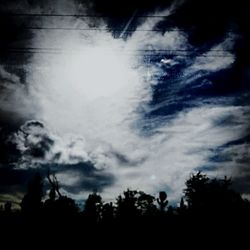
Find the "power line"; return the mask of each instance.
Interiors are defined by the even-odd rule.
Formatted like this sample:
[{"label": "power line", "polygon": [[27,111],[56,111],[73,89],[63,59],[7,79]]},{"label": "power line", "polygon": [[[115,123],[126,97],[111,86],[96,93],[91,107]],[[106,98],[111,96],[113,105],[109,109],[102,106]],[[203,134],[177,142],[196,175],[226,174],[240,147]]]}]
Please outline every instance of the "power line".
[{"label": "power line", "polygon": [[[58,14],[42,13],[0,13],[0,17],[12,16],[15,17],[80,17],[87,17],[94,18],[101,17],[120,18],[129,18],[132,16],[124,15],[106,15],[88,14],[62,14],[56,13]],[[164,15],[137,15],[134,17],[139,18],[165,18],[169,16]]]},{"label": "power line", "polygon": [[[188,29],[189,28],[182,28],[174,27],[168,28],[170,27],[166,27],[159,29],[160,28],[150,29],[140,29],[134,28],[126,29],[126,31],[123,30],[125,29],[113,28],[89,28],[83,28],[63,27],[57,27],[35,26],[20,26],[20,29],[25,30],[44,30],[63,31],[99,31],[118,32],[122,32],[126,33],[133,32],[170,32],[177,31],[175,32],[182,31],[184,32],[192,30],[192,28]],[[233,33],[233,30],[228,30],[227,33]]]},{"label": "power line", "polygon": [[[189,57],[193,56],[198,57],[231,57],[231,54],[218,54],[218,52],[223,53],[230,52],[228,51],[218,51],[220,50],[209,51],[209,53],[214,52],[217,54],[196,54],[199,53],[203,53],[198,51],[184,50],[151,50],[153,51],[145,50],[136,50],[134,51],[126,51],[119,54],[121,56],[128,55],[147,57],[152,56],[150,57],[157,56],[178,56]],[[80,53],[78,52],[82,50],[69,50],[49,48],[43,49],[34,49],[36,48],[28,49],[6,49],[0,48],[0,51],[3,51],[12,54],[61,54],[76,53]],[[185,52],[187,53],[182,53]]]},{"label": "power line", "polygon": [[[174,52],[178,51],[185,52],[207,52],[207,50],[203,49],[194,50],[196,49],[134,49],[132,50],[125,50],[134,52],[135,51],[154,52]],[[0,50],[39,50],[65,50],[72,51],[72,49],[67,49],[58,47],[59,48],[53,47],[0,47]],[[215,49],[211,50],[208,52],[232,52],[233,50]],[[107,51],[115,51],[111,48],[109,49],[104,49]],[[82,51],[78,49],[76,50],[73,49],[75,51]],[[122,51],[122,49],[118,50],[114,50],[117,51]]]},{"label": "power line", "polygon": [[[29,30],[57,30],[76,31],[113,31],[113,32],[117,31],[121,32],[125,30],[124,29],[120,29],[114,28],[116,29],[110,28],[81,28],[63,27],[35,27],[29,26],[27,27],[22,27],[22,29]],[[140,32],[158,32],[177,31],[187,31],[187,29],[171,28],[164,28],[160,29],[125,29],[127,30],[123,33],[139,31]]]}]

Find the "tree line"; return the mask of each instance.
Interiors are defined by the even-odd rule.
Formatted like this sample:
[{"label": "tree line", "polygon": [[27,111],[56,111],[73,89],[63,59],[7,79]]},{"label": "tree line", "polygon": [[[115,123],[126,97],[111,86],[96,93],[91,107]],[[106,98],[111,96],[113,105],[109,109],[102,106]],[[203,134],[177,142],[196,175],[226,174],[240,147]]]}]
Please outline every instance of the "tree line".
[{"label": "tree line", "polygon": [[7,202],[0,212],[0,225],[15,225],[22,226],[26,225],[47,226],[50,228],[66,228],[79,226],[90,229],[97,229],[110,227],[117,228],[127,226],[137,230],[144,230],[147,228],[156,229],[160,226],[165,226],[166,230],[174,227],[178,227],[182,228],[186,225],[192,225],[197,227],[216,223],[224,226],[234,222],[245,220],[248,218],[250,210],[250,202],[242,197],[240,194],[232,189],[232,180],[225,177],[224,179],[209,178],[205,174],[198,172],[190,176],[186,181],[183,195],[178,204],[174,206],[169,205],[167,193],[164,191],[160,191],[157,197],[138,190],[133,190],[127,189],[115,199],[115,202],[104,202],[101,195],[95,192],[88,195],[82,210],[73,199],[62,194],[55,174],[48,173],[46,177],[50,186],[48,197],[44,200],[44,180],[38,172],[31,180],[28,185],[27,191],[20,204],[21,208],[19,211],[12,211],[11,206],[11,202]]}]

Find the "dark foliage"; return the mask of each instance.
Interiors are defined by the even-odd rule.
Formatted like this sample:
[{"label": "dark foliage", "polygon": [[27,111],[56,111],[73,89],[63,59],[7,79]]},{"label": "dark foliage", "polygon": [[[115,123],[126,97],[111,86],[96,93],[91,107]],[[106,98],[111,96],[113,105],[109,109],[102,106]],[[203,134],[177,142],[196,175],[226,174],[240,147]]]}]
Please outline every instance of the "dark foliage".
[{"label": "dark foliage", "polygon": [[38,172],[30,182],[28,186],[28,190],[26,195],[23,198],[21,204],[21,208],[23,213],[29,214],[33,214],[38,213],[41,211],[42,207],[43,188],[43,184],[41,175]]},{"label": "dark foliage", "polygon": [[[61,194],[59,184],[55,175],[48,173],[47,178],[50,188],[47,199],[44,199],[43,186],[43,180],[40,174],[36,174],[30,182],[28,186],[27,192],[23,198],[20,211],[16,211],[12,209],[11,202],[7,202],[4,207],[0,210],[0,223],[6,229],[7,225],[20,231],[27,227],[33,232],[34,229],[49,233],[49,235],[71,233],[76,234],[81,232],[87,237],[91,235],[115,235],[122,238],[122,234],[130,242],[133,238],[139,240],[138,233],[143,234],[145,238],[143,242],[151,239],[148,234],[163,237],[167,234],[171,235],[176,234],[184,235],[194,233],[198,235],[211,227],[213,228],[210,234],[220,234],[221,231],[229,233],[244,227],[239,227],[242,223],[248,226],[249,220],[250,204],[248,200],[244,200],[239,193],[235,192],[231,187],[232,181],[226,178],[222,179],[211,179],[199,172],[192,175],[186,182],[186,186],[184,190],[184,195],[181,199],[179,205],[175,206],[168,205],[167,194],[165,191],[160,191],[158,198],[152,196],[141,191],[128,189],[118,196],[115,203],[110,202],[108,203],[103,202],[101,195],[95,192],[89,195],[85,203],[84,209],[81,211],[74,200]],[[93,244],[99,241],[94,241]]]}]

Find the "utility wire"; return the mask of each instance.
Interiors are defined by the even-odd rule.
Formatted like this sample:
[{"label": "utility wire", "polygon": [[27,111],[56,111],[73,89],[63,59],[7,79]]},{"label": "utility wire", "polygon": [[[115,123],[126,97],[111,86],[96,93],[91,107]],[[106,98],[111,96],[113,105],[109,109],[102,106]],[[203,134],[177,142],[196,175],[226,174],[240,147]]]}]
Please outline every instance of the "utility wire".
[{"label": "utility wire", "polygon": [[[132,16],[124,15],[106,15],[88,14],[61,14],[39,13],[0,13],[0,17],[12,16],[15,17],[79,17],[77,18],[83,17],[87,17],[94,18],[101,17],[120,18],[129,18]],[[165,18],[169,16],[163,15],[136,15],[136,18]]]},{"label": "utility wire", "polygon": [[137,31],[142,32],[160,32],[177,31],[187,31],[187,29],[171,28],[153,29],[138,29],[134,28],[126,29],[124,32],[124,29],[110,28],[81,28],[63,27],[47,27],[41,26],[43,27],[37,26],[29,26],[25,27],[21,27],[22,29],[27,30],[57,30],[76,31],[113,31],[113,32],[117,31],[126,33],[129,32],[133,32]]},{"label": "utility wire", "polygon": [[[209,57],[213,58],[220,57],[231,57],[231,54],[217,54],[219,53],[213,54],[196,54],[193,52],[194,53],[185,54],[181,53],[165,52],[158,53],[156,52],[149,54],[151,53],[130,53],[124,52],[119,55],[121,56],[127,56],[131,55],[136,56],[152,57],[161,56],[173,56],[192,57],[192,56],[199,57]],[[68,51],[64,52],[65,51],[55,50],[31,50],[1,50],[0,48],[0,54],[1,52],[2,51],[4,51],[4,53],[15,54],[67,54],[72,53],[72,52]],[[79,51],[74,51],[73,52],[74,53],[79,53]]]},{"label": "utility wire", "polygon": [[[131,50],[127,50],[125,51],[135,52],[133,51],[148,52],[174,52],[178,51],[183,52],[207,52],[207,50],[203,49],[193,50],[195,49],[135,49]],[[57,47],[59,48],[53,47],[0,47],[0,50],[40,50],[64,50],[66,49],[64,48]],[[210,52],[232,52],[233,50],[215,49],[213,50],[208,51]],[[67,49],[65,50],[71,51],[82,51],[78,49],[77,50],[71,49]],[[114,51],[113,49],[109,48],[111,49],[104,49],[107,51]],[[116,51],[124,51],[121,49],[119,50],[114,50]]]}]

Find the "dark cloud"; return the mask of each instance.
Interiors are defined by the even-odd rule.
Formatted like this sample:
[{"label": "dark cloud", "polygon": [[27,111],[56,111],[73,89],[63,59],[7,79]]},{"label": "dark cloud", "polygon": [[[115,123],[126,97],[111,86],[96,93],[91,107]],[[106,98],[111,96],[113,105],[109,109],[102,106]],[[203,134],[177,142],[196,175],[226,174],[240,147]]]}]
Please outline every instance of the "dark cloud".
[{"label": "dark cloud", "polygon": [[0,184],[1,182],[0,189],[0,193],[3,194],[8,193],[12,193],[25,192],[27,184],[36,172],[38,170],[32,169],[27,170],[21,169],[15,169],[11,167],[7,166],[9,167],[1,167],[0,170]]},{"label": "dark cloud", "polygon": [[[4,166],[6,167],[1,166],[0,169],[0,204],[10,201],[14,204],[14,208],[20,209],[20,203],[24,195],[27,191],[28,184],[30,180],[34,177],[38,170],[34,169],[16,169],[9,165]],[[39,172],[43,174],[43,173],[44,172],[40,171]]]},{"label": "dark cloud", "polygon": [[[21,132],[23,133],[24,139],[24,146],[28,149],[23,152],[23,153],[35,158],[44,158],[46,153],[51,149],[51,147],[54,143],[54,141],[45,133],[43,133],[44,126],[41,122],[35,121],[30,121],[25,124],[25,125],[21,127]],[[35,129],[33,128],[37,128],[40,129],[38,131],[33,133],[29,133],[29,130]],[[41,128],[42,132],[42,133],[39,131]]]},{"label": "dark cloud", "polygon": [[5,166],[7,164],[12,164],[18,161],[18,160],[21,156],[21,152],[18,149],[16,145],[16,144],[9,140],[9,135],[14,131],[9,129],[3,128],[1,128],[0,131],[0,166],[3,165]]},{"label": "dark cloud", "polygon": [[[162,23],[163,27],[177,27],[185,30],[189,41],[197,49],[208,50],[212,48],[212,46],[220,42],[229,34],[237,34],[238,36],[233,47],[233,52],[236,56],[236,60],[230,69],[226,69],[205,77],[213,83],[200,88],[198,88],[189,90],[185,89],[183,93],[190,93],[192,97],[195,96],[220,96],[240,94],[243,92],[249,91],[249,75],[245,72],[249,72],[249,57],[247,56],[250,52],[249,43],[249,29],[247,24],[250,22],[250,7],[249,2],[243,0],[238,2],[233,1],[229,2],[224,0],[220,1],[210,1],[186,0],[166,21]],[[191,85],[195,86],[196,82],[192,82]],[[198,79],[199,83],[202,79]]]},{"label": "dark cloud", "polygon": [[229,2],[225,0],[218,1],[214,0],[207,0],[203,1],[195,0],[186,0],[174,14],[170,20],[173,24],[178,26],[189,30],[189,34],[190,41],[196,45],[201,45],[205,44],[207,47],[207,43],[214,43],[219,41],[226,33],[230,29],[238,29],[242,30],[246,28],[247,19],[249,19],[248,10],[249,12],[249,2],[242,0],[236,2],[234,1]]},{"label": "dark cloud", "polygon": [[104,1],[100,0],[92,0],[88,1],[84,0],[77,0],[77,2],[84,4],[89,3],[89,7],[93,7],[91,8],[97,13],[111,17],[124,17],[132,15],[135,10],[139,10],[140,12],[138,13],[143,13],[150,12],[153,10],[161,8],[165,8],[169,6],[174,1],[170,0],[147,0],[143,1],[143,5],[140,0],[128,0],[121,3],[114,0],[108,0]]},{"label": "dark cloud", "polygon": [[212,150],[213,154],[208,160],[208,164],[197,169],[198,170],[212,173],[216,173],[224,170],[227,175],[232,178],[234,187],[238,192],[250,195],[250,157],[249,150],[250,140],[250,136],[247,135],[239,139],[229,142],[216,149]]},{"label": "dark cloud", "polygon": [[[64,178],[59,180],[60,188],[67,192],[71,194],[78,194],[82,192],[89,192],[96,191],[101,192],[103,188],[108,187],[114,184],[115,180],[114,176],[110,173],[101,170],[97,170],[92,163],[81,163],[77,164],[43,164],[38,168],[20,169],[14,168],[10,166],[0,167],[0,202],[6,198],[1,198],[7,196],[5,195],[18,196],[21,198],[25,194],[29,182],[38,171],[44,179],[44,195],[50,187],[46,180],[46,177],[49,170],[57,176],[64,176]],[[68,183],[69,178],[78,178],[79,176],[79,180],[75,183]]]},{"label": "dark cloud", "polygon": [[231,141],[221,146],[221,148],[225,148],[230,147],[236,145],[243,145],[249,143],[250,143],[250,135],[246,135],[244,136],[239,139]]},{"label": "dark cloud", "polygon": [[[44,158],[45,155],[50,149],[53,144],[53,140],[46,134],[42,133],[29,131],[35,128],[43,129],[44,125],[37,121],[28,121],[23,125],[18,128],[17,124],[13,125],[14,126],[9,125],[5,125],[1,124],[2,126],[0,129],[0,165],[4,166],[9,165],[13,166],[19,164],[21,159],[25,156],[37,158]],[[26,148],[21,149],[19,144],[19,140],[22,140],[23,146]]]},{"label": "dark cloud", "polygon": [[31,165],[37,159],[45,160],[46,155],[51,149],[54,144],[54,140],[50,137],[49,133],[41,122],[33,120],[24,123],[17,131],[12,133],[7,139],[7,145],[11,145],[16,151],[16,155],[19,156],[14,163],[14,164],[18,165],[24,162]]},{"label": "dark cloud", "polygon": [[[51,137],[45,126],[42,122],[34,120],[25,122],[18,130],[3,131],[1,128],[1,142],[0,147],[1,153],[0,158],[1,162],[0,169],[0,202],[1,200],[1,195],[14,195],[18,193],[24,193],[28,182],[37,171],[41,173],[43,177],[46,177],[48,170],[49,170],[59,176],[61,175],[66,177],[60,182],[61,188],[72,194],[77,194],[84,191],[102,191],[102,189],[113,184],[115,180],[113,175],[103,170],[99,170],[90,162],[84,162],[82,158],[70,154],[68,160],[69,163],[57,163],[64,152],[52,153],[51,159],[46,159],[46,154],[50,152],[55,142]],[[80,176],[80,180],[77,183],[67,184],[67,178],[76,178]],[[50,188],[45,180],[45,190]],[[70,149],[74,146],[75,142],[72,142],[69,146]],[[23,170],[22,168],[22,164],[25,163]],[[80,162],[75,164],[70,162]]]},{"label": "dark cloud", "polygon": [[[61,175],[61,183],[59,177],[60,186],[65,190],[70,193],[75,194],[85,191],[89,192],[96,191],[100,192],[106,187],[113,185],[115,181],[115,177],[110,173],[104,170],[100,170],[96,169],[92,162],[82,162],[77,164],[51,164],[43,165],[42,168],[46,170],[50,169],[51,172],[53,172],[60,177]],[[77,181],[72,183],[67,182],[72,178],[77,178]]]},{"label": "dark cloud", "polygon": [[233,188],[239,192],[240,193],[250,195],[250,175],[248,170],[248,173],[243,173],[246,175],[244,176],[238,177],[234,177],[233,180]]},{"label": "dark cloud", "polygon": [[[246,119],[249,119],[250,115],[250,109],[248,106],[242,113],[243,117],[239,117],[243,119],[239,119],[239,118],[238,114],[226,114],[223,116],[214,120],[213,122],[214,126],[224,126],[222,127],[231,126],[238,126],[243,125],[246,123]],[[242,131],[243,136],[242,139],[238,139],[237,141],[232,141],[231,143],[227,143],[227,146],[232,145],[236,145],[234,144],[239,143],[245,141],[249,139],[249,138],[250,137],[245,135],[246,131]]]}]

